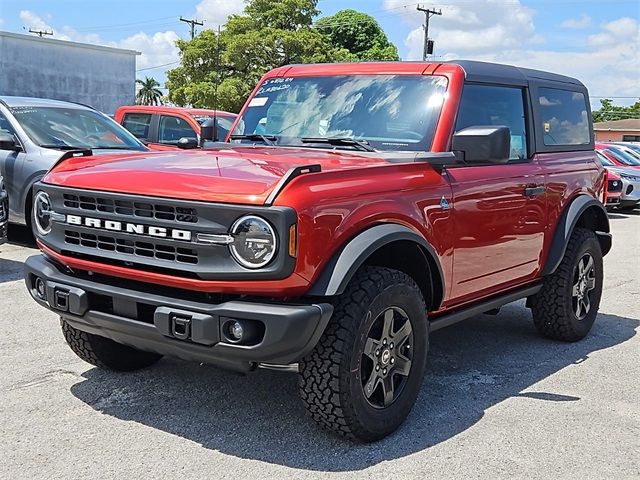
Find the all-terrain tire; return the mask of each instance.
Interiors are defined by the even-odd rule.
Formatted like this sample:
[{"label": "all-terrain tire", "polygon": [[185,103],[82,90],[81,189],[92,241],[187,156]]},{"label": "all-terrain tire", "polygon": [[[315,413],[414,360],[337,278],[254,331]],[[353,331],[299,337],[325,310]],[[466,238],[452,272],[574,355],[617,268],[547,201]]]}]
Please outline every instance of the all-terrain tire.
[{"label": "all-terrain tire", "polygon": [[[574,229],[569,240],[563,259],[555,272],[551,275],[545,277],[542,289],[536,294],[529,298],[528,304],[532,311],[534,323],[538,331],[544,336],[552,339],[570,342],[578,341],[588,334],[595,320],[598,310],[602,292],[603,282],[603,265],[600,245],[593,231],[579,227]],[[589,255],[593,260],[595,286],[590,293],[590,308],[583,318],[579,318],[575,310],[573,291],[577,276],[580,260]]]},{"label": "all-terrain tire", "polygon": [[[408,415],[415,402],[421,386],[425,370],[428,346],[428,323],[424,298],[419,288],[410,276],[393,269],[367,266],[361,269],[354,277],[343,294],[336,298],[333,315],[323,335],[312,352],[299,362],[299,386],[302,400],[313,419],[320,425],[342,436],[369,442],[383,438],[398,428]],[[373,366],[367,374],[365,369],[371,358],[365,358],[366,346],[372,331],[381,319],[386,322],[385,312],[394,310],[407,313],[400,320],[403,324],[410,323],[411,335],[409,348],[404,353],[411,351],[411,359],[408,376],[392,369],[388,372],[392,382],[399,380],[403,388],[395,387],[397,394],[389,405],[374,406],[365,394],[365,378],[372,378]],[[402,354],[397,344],[393,354],[397,360],[395,365],[399,370]],[[400,330],[406,327],[401,326],[388,338],[400,340]],[[383,329],[379,336],[381,349],[384,333]],[[382,390],[383,398],[387,387]],[[391,320],[392,326],[397,321]]]},{"label": "all-terrain tire", "polygon": [[71,350],[80,358],[86,362],[103,369],[118,371],[133,371],[150,366],[158,361],[163,355],[138,350],[118,343],[107,338],[81,331],[68,324],[65,320],[61,318],[61,325],[64,337]]}]

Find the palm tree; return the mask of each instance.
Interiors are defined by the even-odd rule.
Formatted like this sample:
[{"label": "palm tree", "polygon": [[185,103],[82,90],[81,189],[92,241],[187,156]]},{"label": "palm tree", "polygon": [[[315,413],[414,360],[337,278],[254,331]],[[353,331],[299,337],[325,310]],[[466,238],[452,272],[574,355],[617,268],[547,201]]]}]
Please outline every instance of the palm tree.
[{"label": "palm tree", "polygon": [[146,76],[144,80],[137,79],[135,83],[141,85],[136,95],[136,103],[142,105],[158,105],[162,103],[162,91],[159,89],[160,85],[154,78]]}]

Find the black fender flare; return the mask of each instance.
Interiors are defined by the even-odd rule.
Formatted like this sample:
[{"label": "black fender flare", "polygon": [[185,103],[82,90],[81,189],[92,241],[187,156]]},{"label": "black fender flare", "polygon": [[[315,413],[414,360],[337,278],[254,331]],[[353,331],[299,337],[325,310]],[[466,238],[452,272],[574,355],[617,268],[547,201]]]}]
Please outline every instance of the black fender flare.
[{"label": "black fender flare", "polygon": [[[431,257],[432,262],[426,261],[431,274],[439,275],[440,284],[444,291],[444,277],[438,257],[434,249],[424,237],[407,227],[399,224],[382,224],[368,228],[354,237],[337,252],[333,256],[311,288],[307,295],[321,297],[338,295],[344,292],[350,280],[370,256],[382,247],[396,241],[405,240],[413,242],[420,246],[425,254]],[[437,271],[433,272],[428,263],[436,264]]]},{"label": "black fender flare", "polygon": [[609,224],[608,215],[604,206],[597,199],[585,194],[576,197],[565,209],[558,221],[557,225],[550,248],[548,256],[542,271],[542,275],[548,275],[554,273],[561,262],[566,250],[569,239],[573,231],[581,217],[587,210],[591,209],[594,213],[593,221],[591,226],[595,233],[601,246],[603,256],[607,254],[611,248],[612,243]]}]

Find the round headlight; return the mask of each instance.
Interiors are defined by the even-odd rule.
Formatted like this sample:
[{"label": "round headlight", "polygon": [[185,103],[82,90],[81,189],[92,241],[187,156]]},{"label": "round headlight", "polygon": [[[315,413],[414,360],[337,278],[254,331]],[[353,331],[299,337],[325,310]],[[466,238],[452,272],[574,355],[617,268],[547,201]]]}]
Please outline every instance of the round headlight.
[{"label": "round headlight", "polygon": [[236,261],[245,267],[254,269],[266,266],[274,257],[276,253],[277,243],[276,235],[274,230],[268,222],[260,217],[250,215],[241,218],[236,221],[232,227],[231,232],[234,240],[230,247],[231,252]]},{"label": "round headlight", "polygon": [[44,235],[50,233],[52,224],[51,207],[49,196],[44,192],[40,191],[35,196],[33,208],[33,216],[34,223],[39,234]]}]

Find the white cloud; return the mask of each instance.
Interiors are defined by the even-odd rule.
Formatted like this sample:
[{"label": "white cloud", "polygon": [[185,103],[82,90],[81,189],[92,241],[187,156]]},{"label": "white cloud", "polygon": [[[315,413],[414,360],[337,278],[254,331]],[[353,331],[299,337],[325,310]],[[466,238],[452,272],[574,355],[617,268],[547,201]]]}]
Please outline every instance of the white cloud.
[{"label": "white cloud", "polygon": [[233,14],[239,14],[243,12],[245,3],[240,0],[201,0],[196,7],[196,15],[199,20],[205,20],[205,27],[215,29],[219,25],[223,25],[228,17]]},{"label": "white cloud", "polygon": [[[432,17],[430,35],[435,41],[436,53],[454,52],[466,56],[493,52],[497,50],[517,48],[528,44],[539,43],[542,39],[535,32],[533,19],[535,12],[516,0],[505,9],[503,0],[478,0],[463,6],[447,5],[441,7],[442,15]],[[407,60],[421,59],[422,55],[423,32],[421,26],[425,16],[421,14],[407,15],[407,11],[397,10],[412,28],[405,41],[408,51]],[[406,0],[384,0],[385,9],[394,9],[403,5]]]},{"label": "white cloud", "polygon": [[[461,18],[448,14],[443,7],[443,15],[432,18],[432,36],[435,40],[435,58],[449,60],[457,58],[505,63],[523,67],[545,70],[578,78],[586,85],[592,95],[621,96],[637,97],[640,90],[640,77],[638,73],[640,54],[636,46],[640,44],[640,25],[637,20],[627,17],[604,23],[597,29],[588,29],[590,35],[576,32],[577,46],[572,50],[563,45],[545,45],[541,37],[535,30],[535,11],[518,3],[508,8],[500,8],[494,0],[479,0],[473,4],[465,4],[466,14]],[[407,49],[406,60],[420,59],[422,55],[423,32],[420,26],[424,16],[410,15],[400,14],[410,28],[405,40]],[[402,5],[406,0],[385,0],[385,7],[390,8]],[[591,99],[595,107],[599,104],[598,99]],[[634,101],[630,98],[626,103]]]},{"label": "white cloud", "polygon": [[571,29],[584,29],[589,27],[592,25],[592,21],[591,17],[583,13],[580,17],[576,18],[571,18],[564,21],[560,24],[561,27]]},{"label": "white cloud", "polygon": [[18,14],[24,26],[27,30],[29,29],[47,31],[53,30],[53,28],[39,16],[29,10],[23,10]]},{"label": "white cloud", "polygon": [[[152,35],[140,32],[116,43],[118,47],[128,49],[140,51],[142,55],[138,57],[137,64],[138,69],[167,64],[178,60],[178,50],[174,43],[180,38],[174,31],[168,31],[164,32],[157,32]],[[168,66],[169,69],[175,66]]]}]

